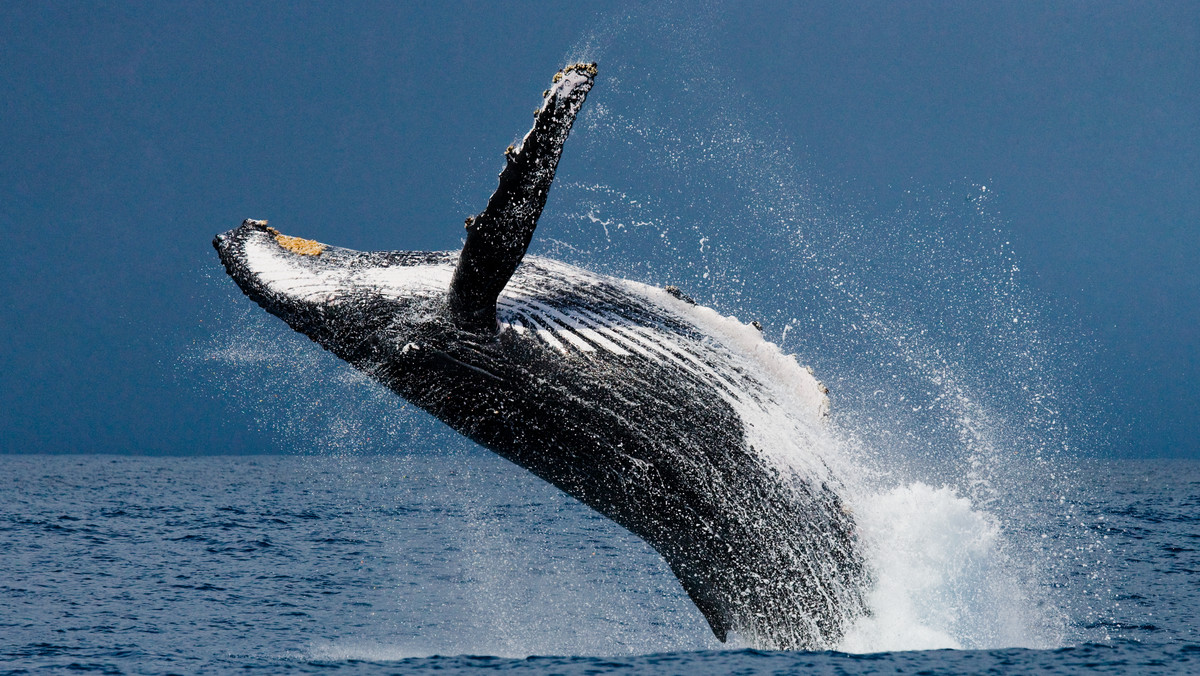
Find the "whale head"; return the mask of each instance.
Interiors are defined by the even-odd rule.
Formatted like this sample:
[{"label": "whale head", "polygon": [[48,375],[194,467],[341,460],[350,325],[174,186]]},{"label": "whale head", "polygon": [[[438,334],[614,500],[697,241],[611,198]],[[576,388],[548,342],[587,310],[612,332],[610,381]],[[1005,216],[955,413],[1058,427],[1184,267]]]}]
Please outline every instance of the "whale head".
[{"label": "whale head", "polygon": [[247,219],[237,228],[215,236],[213,243],[228,274],[247,296],[294,328],[353,364],[360,365],[384,348],[402,347],[415,338],[454,329],[445,319],[446,295],[458,256],[453,252],[402,251],[360,252],[283,234],[263,221]]}]

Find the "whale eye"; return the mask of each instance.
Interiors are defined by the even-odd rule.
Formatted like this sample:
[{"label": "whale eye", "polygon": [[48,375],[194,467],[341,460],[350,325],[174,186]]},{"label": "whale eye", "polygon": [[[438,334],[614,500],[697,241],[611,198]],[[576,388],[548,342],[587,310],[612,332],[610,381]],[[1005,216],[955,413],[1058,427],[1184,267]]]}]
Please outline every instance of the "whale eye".
[{"label": "whale eye", "polygon": [[299,255],[314,256],[319,255],[325,250],[325,245],[316,241],[280,234],[275,234],[275,239],[278,244],[285,249]]}]

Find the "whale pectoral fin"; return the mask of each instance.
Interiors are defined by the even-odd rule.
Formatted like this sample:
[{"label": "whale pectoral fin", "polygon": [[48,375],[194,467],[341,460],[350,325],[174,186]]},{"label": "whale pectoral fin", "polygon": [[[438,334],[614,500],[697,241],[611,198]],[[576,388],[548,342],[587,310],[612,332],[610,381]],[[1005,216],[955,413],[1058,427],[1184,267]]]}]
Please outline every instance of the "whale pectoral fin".
[{"label": "whale pectoral fin", "polygon": [[448,292],[448,309],[453,320],[462,328],[476,332],[496,331],[496,300],[525,254],[544,206],[566,138],[593,82],[597,71],[594,64],[581,64],[569,66],[556,74],[551,88],[545,92],[542,106],[536,113],[534,125],[519,144],[506,150],[506,165],[499,177],[499,185],[482,213],[467,219],[468,234]]}]

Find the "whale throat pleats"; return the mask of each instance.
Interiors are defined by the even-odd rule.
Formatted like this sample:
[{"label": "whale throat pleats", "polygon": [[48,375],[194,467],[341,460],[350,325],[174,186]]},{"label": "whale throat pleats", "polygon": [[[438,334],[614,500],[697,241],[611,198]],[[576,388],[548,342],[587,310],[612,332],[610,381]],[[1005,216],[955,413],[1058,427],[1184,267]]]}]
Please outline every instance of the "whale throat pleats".
[{"label": "whale throat pleats", "polygon": [[447,306],[451,319],[461,328],[475,332],[492,332],[497,330],[496,303],[498,297],[524,256],[545,204],[566,138],[594,80],[597,71],[595,65],[581,63],[569,66],[556,74],[551,88],[545,92],[533,126],[518,145],[509,147],[506,153],[506,165],[499,176],[499,185],[483,211],[467,220],[467,237],[448,291]]}]

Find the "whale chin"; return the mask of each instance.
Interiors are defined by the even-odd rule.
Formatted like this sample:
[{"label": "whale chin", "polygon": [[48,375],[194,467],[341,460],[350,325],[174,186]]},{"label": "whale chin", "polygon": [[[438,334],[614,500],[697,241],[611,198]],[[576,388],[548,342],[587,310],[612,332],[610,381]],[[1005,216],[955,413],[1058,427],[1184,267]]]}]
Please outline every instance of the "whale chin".
[{"label": "whale chin", "polygon": [[826,649],[835,647],[849,622],[864,612],[863,591],[869,581],[856,540],[854,518],[838,495],[841,484],[820,455],[829,405],[826,388],[807,370],[762,337],[761,329],[700,306],[677,287],[657,288],[525,254],[542,210],[567,133],[596,75],[595,64],[576,64],[561,71],[545,94],[534,125],[518,147],[509,147],[499,187],[482,213],[467,220],[467,237],[462,252],[355,251],[283,234],[262,221],[250,220],[213,240],[225,269],[247,296],[297,330],[464,435],[549,482],[634,533],[660,553],[720,641],[734,631],[763,649]]}]

